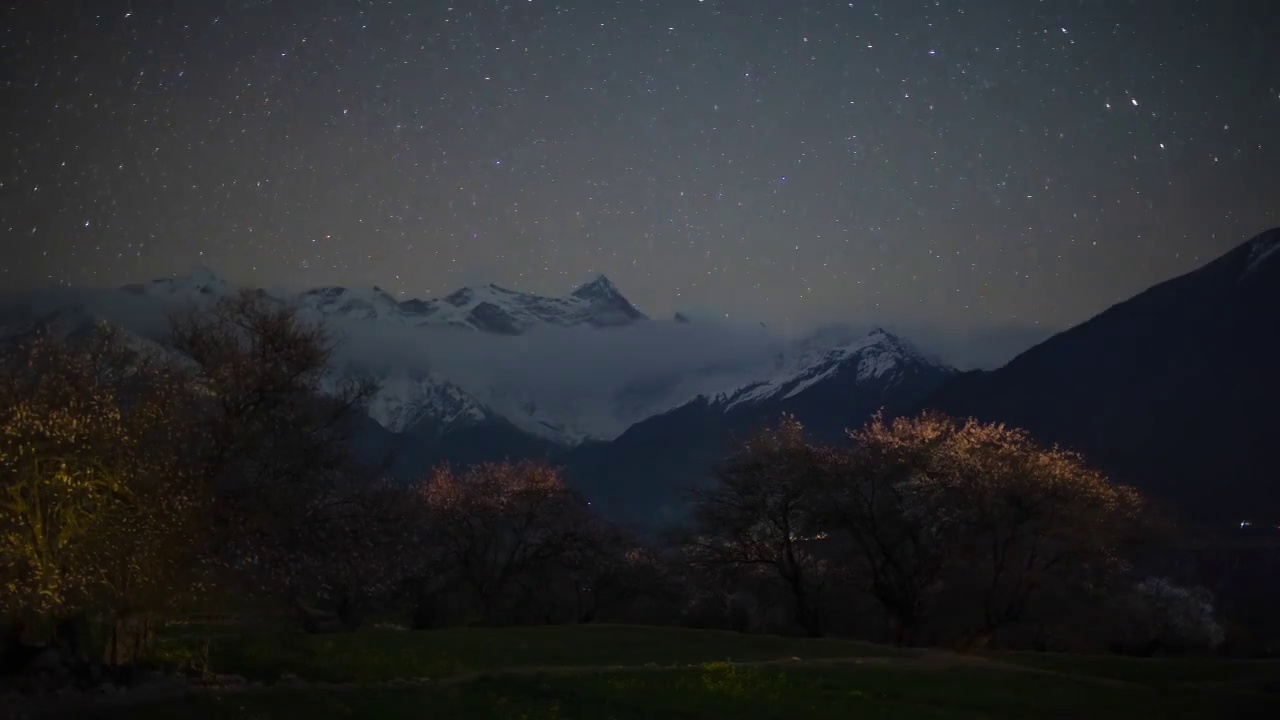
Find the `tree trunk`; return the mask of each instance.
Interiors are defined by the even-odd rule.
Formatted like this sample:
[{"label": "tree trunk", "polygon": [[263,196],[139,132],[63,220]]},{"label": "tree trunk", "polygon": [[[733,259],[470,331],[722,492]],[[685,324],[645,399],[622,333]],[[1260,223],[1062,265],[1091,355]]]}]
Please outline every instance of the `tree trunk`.
[{"label": "tree trunk", "polygon": [[821,630],[820,613],[816,600],[812,602],[805,586],[803,578],[798,572],[787,579],[791,588],[796,607],[795,613],[797,621],[808,637],[817,638],[822,636]]},{"label": "tree trunk", "polygon": [[799,603],[797,607],[796,616],[797,621],[808,637],[813,638],[818,638],[822,637],[822,633],[820,612],[817,608],[813,607],[807,602],[807,598],[797,598]]},{"label": "tree trunk", "polygon": [[918,624],[913,612],[890,611],[888,619],[891,634],[895,645],[899,647],[908,647],[913,646],[917,643]]},{"label": "tree trunk", "polygon": [[415,630],[428,629],[436,626],[438,618],[438,595],[433,592],[421,592],[415,597],[412,613],[412,623]]},{"label": "tree trunk", "polygon": [[105,647],[103,661],[107,666],[115,668],[133,666],[149,658],[154,650],[156,635],[160,624],[157,619],[148,614],[124,615],[112,619],[111,631]]}]

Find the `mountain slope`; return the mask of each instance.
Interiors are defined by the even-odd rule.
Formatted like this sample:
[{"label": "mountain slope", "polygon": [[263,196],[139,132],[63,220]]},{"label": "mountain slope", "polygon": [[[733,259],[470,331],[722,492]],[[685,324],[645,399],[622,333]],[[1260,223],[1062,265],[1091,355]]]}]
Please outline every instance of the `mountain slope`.
[{"label": "mountain slope", "polygon": [[925,403],[928,408],[1021,426],[1040,439],[1076,449],[1119,481],[1132,483],[1198,520],[1241,521],[1252,515],[1280,518],[1280,458],[1274,447],[1280,423],[1280,229],[1273,228],[1196,271],[1162,283],[1021,354],[999,370],[966,374],[949,383]]},{"label": "mountain slope", "polygon": [[682,514],[686,489],[709,480],[716,465],[732,450],[734,441],[776,421],[784,413],[796,415],[816,439],[835,441],[844,429],[859,426],[880,408],[890,415],[908,411],[955,373],[953,369],[927,359],[907,343],[881,329],[859,337],[835,328],[814,335],[778,357],[773,372],[729,391],[705,395],[672,410],[639,422],[610,443],[584,443],[564,457],[568,478],[610,515],[648,526]]}]

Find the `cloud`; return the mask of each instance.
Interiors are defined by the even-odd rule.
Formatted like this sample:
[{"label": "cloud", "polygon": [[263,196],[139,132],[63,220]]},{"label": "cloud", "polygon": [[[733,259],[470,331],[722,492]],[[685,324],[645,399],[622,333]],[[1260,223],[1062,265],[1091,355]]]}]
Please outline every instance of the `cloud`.
[{"label": "cloud", "polygon": [[727,364],[749,364],[762,361],[780,348],[780,340],[766,333],[745,331],[729,326],[700,322],[687,324],[668,321],[642,322],[626,328],[539,327],[519,336],[502,336],[446,327],[398,327],[392,324],[337,320],[329,325],[339,341],[338,358],[388,372],[429,372],[467,384],[489,381],[552,386],[577,392],[604,389],[635,379]]},{"label": "cloud", "polygon": [[[536,429],[542,423],[562,423],[565,436],[588,434],[610,437],[651,413],[668,410],[701,394],[727,391],[767,374],[776,356],[803,335],[776,331],[751,320],[704,309],[681,312],[690,322],[658,319],[621,328],[540,326],[520,336],[502,336],[455,328],[329,317],[325,320],[337,344],[334,360],[339,366],[380,377],[435,378],[453,382],[477,400],[508,418],[523,419]],[[886,324],[885,328],[938,359],[964,369],[997,367],[1052,333],[1033,327],[1005,327],[965,330]],[[38,316],[67,306],[89,308],[93,316],[113,322],[155,339],[164,333],[168,313],[179,308],[169,297],[145,297],[121,290],[49,290],[24,296]],[[870,323],[847,324],[851,337],[876,327]]]}]

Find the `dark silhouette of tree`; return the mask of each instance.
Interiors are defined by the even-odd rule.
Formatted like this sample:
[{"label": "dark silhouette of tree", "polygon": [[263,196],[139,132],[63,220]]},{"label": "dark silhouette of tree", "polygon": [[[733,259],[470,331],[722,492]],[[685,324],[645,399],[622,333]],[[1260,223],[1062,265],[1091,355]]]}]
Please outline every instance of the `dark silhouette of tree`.
[{"label": "dark silhouette of tree", "polygon": [[537,461],[482,463],[460,471],[440,467],[422,488],[422,498],[427,509],[429,543],[438,554],[440,573],[434,587],[464,586],[474,597],[479,620],[493,622],[517,583],[544,576],[548,569],[583,551],[592,537],[586,503],[566,486],[555,468]]},{"label": "dark silhouette of tree", "polygon": [[[343,563],[341,553],[367,546],[352,536],[367,521],[359,494],[373,474],[359,464],[351,446],[353,421],[374,388],[361,382],[334,387],[326,381],[333,345],[323,325],[302,320],[294,308],[249,291],[174,316],[169,337],[170,346],[189,362],[194,397],[187,413],[185,446],[189,461],[213,499],[207,553],[218,560],[249,590],[263,590],[282,597],[299,612],[305,599],[323,590],[359,582],[322,576],[343,568],[363,568],[363,563]],[[340,608],[352,598],[337,598]]]},{"label": "dark silhouette of tree", "polygon": [[946,453],[951,425],[943,418],[932,416],[888,422],[878,415],[863,428],[849,433],[851,444],[847,451],[826,455],[824,465],[821,514],[824,525],[839,533],[839,539],[851,548],[858,563],[854,575],[866,581],[869,591],[886,610],[895,643],[913,645],[929,599],[937,592],[963,521],[952,508],[959,502],[948,485],[929,482],[950,472]]},{"label": "dark silhouette of tree", "polygon": [[718,471],[714,486],[694,491],[694,562],[710,566],[723,566],[746,569],[766,566],[787,589],[794,604],[795,620],[808,635],[816,637],[822,634],[820,598],[826,583],[826,562],[819,550],[823,532],[815,517],[818,493],[817,474],[821,469],[822,451],[807,443],[802,426],[794,417],[784,416],[777,426],[752,435]]}]

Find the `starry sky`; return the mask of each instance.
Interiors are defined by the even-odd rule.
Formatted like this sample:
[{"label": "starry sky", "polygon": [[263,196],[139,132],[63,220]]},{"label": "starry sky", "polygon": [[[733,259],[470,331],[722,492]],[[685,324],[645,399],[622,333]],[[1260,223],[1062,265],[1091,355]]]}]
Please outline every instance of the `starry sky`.
[{"label": "starry sky", "polygon": [[466,284],[486,282],[556,296],[602,271],[651,316],[702,308],[792,330],[838,319],[986,332],[1069,326],[1163,279],[1192,269],[1280,221],[1280,9],[1267,0],[972,0],[828,2],[813,0],[463,0],[454,1],[259,0],[11,2],[0,10],[4,164],[0,171],[0,287],[116,285],[170,275],[203,263],[233,281],[265,286],[378,285],[404,298],[439,296]]}]

